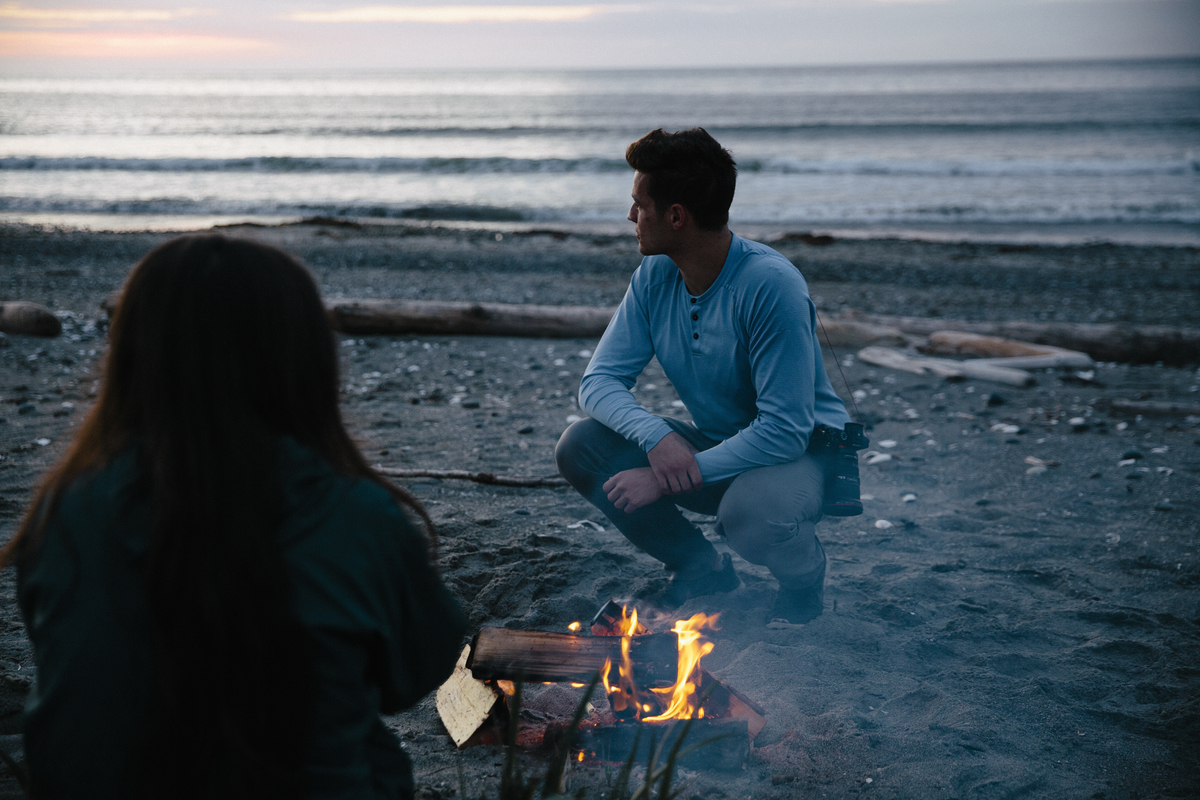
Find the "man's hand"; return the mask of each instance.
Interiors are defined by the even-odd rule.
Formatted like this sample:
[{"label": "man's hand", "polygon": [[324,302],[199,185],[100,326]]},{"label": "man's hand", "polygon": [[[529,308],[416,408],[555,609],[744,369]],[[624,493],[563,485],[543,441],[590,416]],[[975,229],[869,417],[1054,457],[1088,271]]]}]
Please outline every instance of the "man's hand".
[{"label": "man's hand", "polygon": [[619,472],[604,483],[603,488],[611,502],[620,510],[626,513],[631,513],[658,500],[663,494],[651,467],[644,467]]},{"label": "man's hand", "polygon": [[694,455],[698,450],[679,433],[673,431],[664,437],[649,451],[648,456],[654,475],[663,494],[677,494],[700,489],[704,481]]}]

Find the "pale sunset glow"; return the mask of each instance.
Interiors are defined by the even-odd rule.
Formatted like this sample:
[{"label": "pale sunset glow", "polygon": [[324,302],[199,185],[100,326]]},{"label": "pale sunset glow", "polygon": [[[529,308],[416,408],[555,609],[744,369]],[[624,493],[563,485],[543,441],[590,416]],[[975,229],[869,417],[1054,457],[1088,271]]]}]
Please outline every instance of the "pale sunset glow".
[{"label": "pale sunset glow", "polygon": [[329,11],[297,12],[284,15],[283,19],[299,22],[320,23],[375,23],[380,22],[407,23],[439,23],[443,24],[485,22],[559,22],[585,19],[608,9],[601,6],[578,6],[568,5],[546,6],[517,5],[507,6],[370,6]]},{"label": "pale sunset glow", "polygon": [[120,58],[143,59],[218,56],[266,51],[274,47],[270,42],[238,37],[155,31],[0,31],[0,51],[7,57],[48,57],[70,59]]},{"label": "pale sunset glow", "polygon": [[994,62],[1200,56],[1200,0],[717,0],[255,0],[0,0],[0,65],[42,68],[57,60],[127,60],[164,67],[200,62],[229,67],[270,65],[275,68],[492,69],[583,69]]},{"label": "pale sunset glow", "polygon": [[18,3],[0,3],[0,20],[16,20],[35,23],[68,24],[127,22],[150,22],[165,21],[198,15],[199,10],[191,8],[169,9],[98,9],[76,8],[27,8]]}]

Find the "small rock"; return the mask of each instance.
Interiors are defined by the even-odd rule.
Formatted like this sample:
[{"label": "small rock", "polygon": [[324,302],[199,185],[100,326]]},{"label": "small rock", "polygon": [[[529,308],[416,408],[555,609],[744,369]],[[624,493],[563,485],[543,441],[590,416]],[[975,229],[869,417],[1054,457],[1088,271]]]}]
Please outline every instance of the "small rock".
[{"label": "small rock", "polygon": [[865,460],[866,465],[875,465],[887,462],[892,460],[892,456],[890,454],[882,453],[867,453]]},{"label": "small rock", "polygon": [[1048,471],[1047,467],[1043,465],[1037,465],[1029,467],[1026,471],[1026,475],[1034,476],[1042,474]]},{"label": "small rock", "polygon": [[878,519],[874,524],[877,529],[888,529],[894,526],[890,521],[884,519]]},{"label": "small rock", "polygon": [[1000,394],[991,393],[986,396],[985,402],[987,407],[993,407],[1003,405],[1007,402]]},{"label": "small rock", "polygon": [[917,495],[913,493],[907,493],[902,496],[902,502],[907,503],[911,503],[917,501]]},{"label": "small rock", "polygon": [[36,406],[32,403],[23,403],[18,406],[18,414],[23,415],[31,413],[36,410]]},{"label": "small rock", "polygon": [[1086,419],[1082,417],[1075,417],[1068,420],[1068,422],[1073,432],[1082,432],[1088,430],[1089,425]]},{"label": "small rock", "polygon": [[1128,480],[1141,480],[1143,476],[1137,472],[1127,473],[1126,478]]},{"label": "small rock", "polygon": [[1122,460],[1133,459],[1141,459],[1145,457],[1140,451],[1136,450],[1128,450],[1121,456]]},{"label": "small rock", "polygon": [[531,512],[526,508],[518,508],[513,511],[514,514],[524,516],[529,516]]},{"label": "small rock", "polygon": [[462,408],[467,409],[476,409],[480,408],[480,402],[476,400],[466,400],[461,403]]},{"label": "small rock", "polygon": [[1121,538],[1119,534],[1113,533],[1108,533],[1105,537],[1105,541],[1108,546],[1115,546],[1120,543]]},{"label": "small rock", "polygon": [[520,428],[517,432],[520,434],[530,434],[534,432],[534,426],[530,425],[527,425]]},{"label": "small rock", "polygon": [[1154,505],[1154,509],[1160,511],[1170,511],[1174,510],[1174,507],[1168,499],[1163,499]]},{"label": "small rock", "polygon": [[51,443],[51,439],[47,438],[40,438],[35,440],[37,445],[43,447],[47,446]]},{"label": "small rock", "polygon": [[569,425],[582,420],[581,416],[573,414],[566,416],[566,421]]},{"label": "small rock", "polygon": [[1089,474],[1089,478],[1095,479],[1098,478],[1102,477],[1102,473],[1099,471],[1095,471]]},{"label": "small rock", "polygon": [[879,446],[885,448],[889,449],[893,448],[897,446],[897,441],[888,439],[879,442]]}]

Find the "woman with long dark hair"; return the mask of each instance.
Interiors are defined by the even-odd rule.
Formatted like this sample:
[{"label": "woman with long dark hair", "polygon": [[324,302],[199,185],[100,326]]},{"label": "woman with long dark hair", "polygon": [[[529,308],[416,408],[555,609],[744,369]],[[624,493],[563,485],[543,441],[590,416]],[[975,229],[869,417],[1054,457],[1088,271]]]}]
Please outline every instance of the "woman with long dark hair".
[{"label": "woman with long dark hair", "polygon": [[[217,235],[190,235],[170,240],[146,256],[130,274],[114,317],[101,394],[64,457],[45,478],[17,534],[0,553],[0,566],[17,563],[19,599],[39,670],[26,710],[25,750],[34,797],[277,798],[409,797],[413,790],[409,761],[378,715],[411,706],[452,671],[465,626],[460,610],[430,565],[434,526],[413,497],[374,474],[350,439],[339,416],[337,348],[313,279],[299,263],[272,247]],[[423,519],[428,539],[408,522],[406,510]]]}]

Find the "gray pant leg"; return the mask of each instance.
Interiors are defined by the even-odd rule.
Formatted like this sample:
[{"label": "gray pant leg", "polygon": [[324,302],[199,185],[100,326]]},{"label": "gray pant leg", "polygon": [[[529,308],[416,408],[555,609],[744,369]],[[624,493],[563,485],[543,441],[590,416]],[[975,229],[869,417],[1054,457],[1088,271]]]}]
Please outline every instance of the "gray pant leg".
[{"label": "gray pant leg", "polygon": [[815,534],[815,523],[821,519],[824,475],[818,460],[807,454],[795,462],[753,469],[737,476],[725,493],[718,510],[718,520],[731,548],[747,561],[768,567],[778,580],[799,583],[816,576],[825,563],[824,552]]},{"label": "gray pant leg", "polygon": [[[726,484],[719,484],[682,495],[668,495],[632,513],[618,510],[608,499],[602,485],[611,477],[624,470],[649,466],[648,458],[638,445],[624,438],[594,419],[584,419],[569,426],[556,445],[555,457],[560,473],[580,494],[601,511],[632,543],[663,563],[667,569],[687,576],[706,573],[717,553],[697,527],[683,517],[677,506],[681,505],[700,513],[715,514]],[[679,431],[699,447],[712,445],[693,429]]]}]

